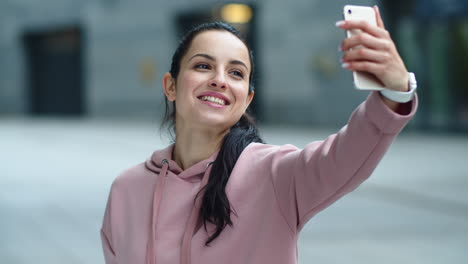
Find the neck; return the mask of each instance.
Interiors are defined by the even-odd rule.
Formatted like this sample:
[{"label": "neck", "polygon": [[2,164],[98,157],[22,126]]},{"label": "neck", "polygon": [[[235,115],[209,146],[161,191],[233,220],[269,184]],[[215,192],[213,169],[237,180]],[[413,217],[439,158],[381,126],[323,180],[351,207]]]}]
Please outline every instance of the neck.
[{"label": "neck", "polygon": [[189,168],[195,164],[210,157],[214,153],[220,149],[224,137],[230,130],[212,130],[189,127],[178,126],[176,129],[176,141],[174,149],[173,158],[181,168],[183,170]]}]

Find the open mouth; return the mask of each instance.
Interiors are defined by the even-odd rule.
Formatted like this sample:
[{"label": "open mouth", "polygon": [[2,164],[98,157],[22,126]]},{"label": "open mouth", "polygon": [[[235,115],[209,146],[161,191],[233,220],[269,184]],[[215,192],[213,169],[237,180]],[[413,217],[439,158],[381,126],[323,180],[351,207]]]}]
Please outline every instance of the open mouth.
[{"label": "open mouth", "polygon": [[229,105],[229,102],[220,98],[212,96],[208,96],[207,95],[198,97],[200,100],[205,101],[206,101],[220,105]]}]

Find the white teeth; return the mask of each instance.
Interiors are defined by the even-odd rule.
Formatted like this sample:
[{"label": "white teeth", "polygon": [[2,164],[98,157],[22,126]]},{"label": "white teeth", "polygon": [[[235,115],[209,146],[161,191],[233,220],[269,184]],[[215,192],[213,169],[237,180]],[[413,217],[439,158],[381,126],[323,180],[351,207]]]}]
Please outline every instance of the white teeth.
[{"label": "white teeth", "polygon": [[225,101],[219,98],[218,98],[211,96],[204,96],[200,98],[201,100],[205,101],[209,101],[217,104],[224,105],[225,105]]}]

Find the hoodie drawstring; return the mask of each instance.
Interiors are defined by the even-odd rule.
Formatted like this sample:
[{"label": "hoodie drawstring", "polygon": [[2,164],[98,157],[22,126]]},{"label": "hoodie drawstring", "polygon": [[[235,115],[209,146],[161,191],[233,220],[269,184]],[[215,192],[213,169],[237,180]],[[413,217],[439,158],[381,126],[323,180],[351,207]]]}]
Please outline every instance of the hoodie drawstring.
[{"label": "hoodie drawstring", "polygon": [[169,163],[165,158],[162,162],[162,168],[158,178],[156,189],[153,195],[153,204],[152,206],[153,210],[150,231],[151,229],[150,237],[147,246],[147,264],[152,264],[155,262],[156,246],[155,248],[156,230],[156,226],[155,226],[159,213],[160,204],[161,204],[162,195],[166,181],[167,175],[168,175]]},{"label": "hoodie drawstring", "polygon": [[[197,198],[193,207],[184,233],[182,242],[180,260],[180,264],[191,264],[191,244],[192,238],[195,233],[199,217],[199,213],[203,196],[202,192]],[[202,180],[201,187],[202,188],[207,184],[211,170],[213,162],[207,163],[207,168],[205,172]]]},{"label": "hoodie drawstring", "polygon": [[[162,168],[159,175],[156,188],[153,195],[153,211],[150,228],[151,232],[149,240],[147,244],[146,264],[155,264],[156,248],[155,244],[156,234],[156,225],[162,198],[162,194],[165,186],[169,168],[169,162],[165,158],[162,162]],[[198,226],[199,212],[201,205],[201,201],[203,197],[203,193],[198,196],[198,197],[189,217],[183,237],[181,248],[180,263],[183,264],[191,264],[191,240]],[[213,162],[207,163],[207,166],[201,184],[201,189],[207,184],[211,170],[211,166]]]}]

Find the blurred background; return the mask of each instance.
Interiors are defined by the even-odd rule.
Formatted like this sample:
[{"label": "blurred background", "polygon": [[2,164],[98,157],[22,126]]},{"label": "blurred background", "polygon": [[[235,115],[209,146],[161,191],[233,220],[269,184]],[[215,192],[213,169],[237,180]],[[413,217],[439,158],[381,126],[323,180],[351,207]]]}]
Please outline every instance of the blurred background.
[{"label": "blurred background", "polygon": [[182,34],[194,24],[214,20],[230,22],[245,35],[254,52],[256,68],[256,93],[252,108],[267,142],[275,144],[293,143],[300,147],[313,140],[320,140],[344,125],[354,108],[367,97],[367,93],[353,89],[351,73],[340,68],[338,45],[346,34],[334,25],[341,18],[344,4],[379,5],[385,22],[409,70],[415,73],[418,80],[419,110],[370,179],[360,188],[313,219],[303,231],[299,245],[299,263],[397,263],[468,263],[468,155],[468,2],[464,0],[353,1],[283,0],[248,1],[180,0],[172,1],[150,0],[0,0],[0,263],[102,263],[99,230],[110,184],[120,171],[146,159],[156,149],[166,146],[171,139],[158,127],[164,108],[161,78],[169,70],[171,57]]}]

